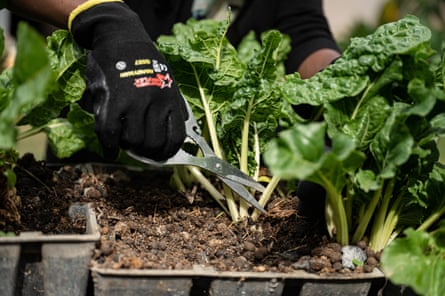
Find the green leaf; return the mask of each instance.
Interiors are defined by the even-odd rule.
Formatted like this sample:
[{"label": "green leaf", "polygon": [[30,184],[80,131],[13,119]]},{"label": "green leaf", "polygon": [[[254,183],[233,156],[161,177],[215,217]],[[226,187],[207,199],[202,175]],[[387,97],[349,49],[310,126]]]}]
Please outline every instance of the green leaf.
[{"label": "green leaf", "polygon": [[59,158],[65,158],[70,156],[74,153],[86,147],[85,142],[80,139],[76,134],[73,125],[66,119],[62,118],[58,118],[52,120],[47,124],[46,131],[48,139],[48,143],[51,149],[55,155]]},{"label": "green leaf", "polygon": [[385,124],[378,133],[370,145],[370,149],[377,163],[380,177],[385,178],[392,178],[396,175],[398,168],[408,160],[411,154],[414,143],[414,140],[408,128],[403,120],[405,116],[397,111],[397,108],[394,108],[392,114],[388,118]]},{"label": "green leaf", "polygon": [[270,141],[269,145],[264,154],[264,160],[273,174],[285,179],[298,179],[303,180],[314,174],[321,167],[323,156],[325,152],[325,124],[314,124],[302,125],[298,124],[287,130],[280,133],[278,138]]},{"label": "green leaf", "polygon": [[367,76],[349,75],[348,72],[343,73],[330,71],[330,68],[335,66],[331,65],[324,70],[320,72],[308,79],[303,80],[298,73],[287,75],[285,81],[282,86],[284,98],[294,105],[304,104],[308,104],[316,106],[341,99],[345,97],[350,97],[355,96],[364,90],[369,82],[369,77]]},{"label": "green leaf", "polygon": [[325,119],[329,124],[329,134],[331,138],[335,138],[339,133],[348,135],[354,139],[361,149],[365,149],[368,146],[385,123],[387,117],[390,112],[390,106],[384,97],[380,96],[376,96],[361,100],[354,98],[342,100],[326,105]]},{"label": "green leaf", "polygon": [[289,179],[310,180],[323,185],[324,180],[319,179],[320,174],[326,177],[336,185],[339,190],[345,185],[347,177],[346,174],[353,171],[360,166],[363,161],[363,156],[355,150],[356,146],[349,136],[341,135],[333,140],[331,150],[326,150],[325,141],[325,133],[326,125],[322,123],[311,123],[309,124],[297,124],[292,128],[280,133],[278,138],[271,141],[264,155],[265,161],[273,174],[285,179]]},{"label": "green leaf", "polygon": [[[226,36],[228,25],[226,21],[205,20],[199,21],[191,19],[185,24],[175,24],[172,36],[161,36],[157,41],[158,48],[166,57],[182,92],[191,104],[195,117],[202,120],[202,127],[204,131],[208,130],[211,143],[215,151],[222,150],[221,155],[234,165],[239,165],[245,155],[241,152],[243,133],[247,136],[249,151],[254,151],[253,147],[259,138],[259,147],[262,151],[266,142],[275,135],[279,120],[286,121],[291,121],[289,104],[281,99],[281,94],[279,80],[284,78],[284,69],[283,62],[290,49],[289,39],[274,29],[264,33],[261,37],[261,42],[258,42],[252,33],[245,38],[237,51],[229,41]],[[250,171],[256,165],[254,153],[248,152]],[[245,131],[245,122],[248,126],[248,135]]]},{"label": "green leaf", "polygon": [[48,96],[48,100],[43,104],[37,108],[30,114],[22,120],[21,124],[30,124],[34,126],[41,126],[45,124],[50,120],[60,116],[62,109],[81,99],[85,86],[84,74],[86,62],[86,50],[79,48],[72,38],[72,34],[66,30],[57,30],[48,37],[47,41],[51,66],[53,70],[57,75],[55,87]]},{"label": "green leaf", "polygon": [[436,296],[445,295],[445,283],[443,279],[445,278],[445,250],[443,242],[439,243],[432,235],[422,231],[416,231],[408,228],[405,232],[406,237],[394,240],[383,252],[381,260],[385,274],[394,283],[398,285],[406,285],[412,287],[416,293],[421,295]]},{"label": "green leaf", "polygon": [[82,149],[87,148],[91,151],[101,154],[100,145],[97,136],[94,131],[94,118],[92,114],[88,113],[82,109],[77,104],[73,104],[66,119],[62,118],[51,120],[45,129],[48,137],[49,144],[52,150],[58,158],[64,158],[68,157]]},{"label": "green leaf", "polygon": [[19,120],[37,106],[45,101],[49,91],[54,84],[55,78],[51,69],[45,43],[39,34],[26,23],[20,23],[17,32],[17,55],[10,77],[9,72],[3,75],[3,79],[10,78],[6,85],[13,91],[2,91],[1,102],[2,109],[0,115],[0,149],[8,149],[14,147],[16,142],[17,132],[15,128]]},{"label": "green leaf", "polygon": [[[426,213],[426,181],[438,157],[436,142],[438,136],[444,133],[445,117],[443,72],[437,71],[437,63],[430,59],[434,54],[430,44],[431,32],[413,16],[408,16],[395,22],[383,25],[366,37],[354,38],[338,60],[310,78],[304,80],[297,74],[288,74],[282,85],[283,97],[291,104],[308,104],[320,107],[320,116],[316,118],[322,121],[328,137],[322,132],[312,130],[309,124],[304,127],[291,127],[289,131],[282,132],[278,140],[272,140],[265,155],[265,161],[273,173],[284,178],[305,179],[322,185],[327,193],[328,206],[335,209],[334,217],[337,234],[342,234],[340,240],[343,244],[347,237],[348,225],[358,225],[359,229],[354,236],[367,236],[378,249],[386,245],[392,234],[407,226],[418,226]],[[326,143],[333,147],[320,154],[321,148]],[[348,224],[344,223],[343,208],[348,212]],[[364,222],[351,220],[367,216]],[[380,229],[369,234],[370,229]],[[311,153],[315,153],[317,158],[313,158]]]},{"label": "green leaf", "polygon": [[[430,29],[420,24],[418,19],[413,16],[408,16],[396,22],[382,25],[372,34],[365,37],[352,38],[350,44],[337,61],[309,79],[303,80],[297,74],[289,75],[283,86],[284,97],[293,104],[301,104],[322,105],[326,103],[336,101],[343,98],[356,96],[362,92],[373,79],[375,74],[385,70],[398,55],[414,55],[416,60],[425,59],[433,54],[428,45],[431,35]],[[391,71],[393,75],[401,75]]]},{"label": "green leaf", "polygon": [[16,176],[14,172],[14,168],[17,162],[19,156],[17,152],[13,149],[8,149],[10,150],[0,150],[0,173],[2,173],[6,178],[7,184],[7,188],[10,189],[14,187],[16,183]]},{"label": "green leaf", "polygon": [[[244,75],[237,84],[237,89],[234,93],[230,102],[221,114],[220,133],[220,137],[223,146],[232,148],[230,149],[225,149],[227,158],[234,164],[238,163],[238,157],[243,154],[241,150],[241,143],[248,140],[250,148],[254,146],[254,136],[248,136],[255,135],[259,138],[260,151],[264,151],[264,144],[276,136],[275,132],[278,126],[278,119],[286,117],[283,113],[286,109],[286,104],[282,100],[279,86],[279,82],[284,75],[284,69],[279,68],[283,63],[288,51],[288,41],[282,34],[275,30],[264,32],[262,36],[261,48],[253,54],[247,64],[247,69],[244,73]],[[249,126],[249,135],[244,134],[248,139],[239,139],[242,137],[245,124]],[[255,168],[256,162],[250,167]]]},{"label": "green leaf", "polygon": [[[384,69],[388,64],[392,56],[397,55],[405,55],[413,54],[419,57],[424,57],[433,53],[429,50],[425,51],[421,48],[431,40],[431,30],[425,26],[421,25],[418,18],[414,16],[407,16],[399,21],[385,24],[377,28],[374,33],[365,37],[357,38],[352,38],[350,44],[343,54],[343,60],[361,60],[360,66],[364,69],[370,67],[373,71],[378,72]],[[368,61],[364,62],[364,57],[370,57]]]}]

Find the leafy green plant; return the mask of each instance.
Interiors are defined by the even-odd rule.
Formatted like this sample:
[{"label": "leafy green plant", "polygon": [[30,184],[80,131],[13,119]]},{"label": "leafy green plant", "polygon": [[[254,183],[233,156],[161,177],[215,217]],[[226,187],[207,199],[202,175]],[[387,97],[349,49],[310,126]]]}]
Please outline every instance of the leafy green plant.
[{"label": "leafy green plant", "polygon": [[[80,120],[84,116],[88,116],[88,113],[78,112],[78,103],[85,87],[83,76],[85,65],[86,52],[75,45],[68,31],[60,30],[55,32],[45,41],[41,36],[25,23],[21,23],[18,29],[17,38],[17,55],[13,67],[3,72],[0,77],[1,108],[0,112],[0,149],[13,149],[17,141],[44,131],[48,134],[50,140],[56,137],[52,134],[61,134],[61,125],[69,125],[72,132],[80,124],[93,120],[93,116],[89,116],[90,120]],[[52,145],[58,155],[62,157],[71,155],[72,151],[77,151],[84,147],[85,143],[81,145],[73,145],[66,150],[62,146]],[[59,119],[62,110],[67,107],[71,108],[66,119]],[[68,141],[68,130],[62,140]],[[85,138],[88,132],[77,133]],[[49,141],[53,144],[60,141]],[[17,129],[23,125],[25,129]]]},{"label": "leafy green plant", "polygon": [[405,229],[403,238],[398,238],[388,245],[382,255],[381,261],[386,275],[394,284],[409,286],[419,295],[437,296],[444,295],[445,291],[445,284],[443,280],[445,276],[445,227],[444,226],[431,233],[420,230],[417,231],[411,228]]},{"label": "leafy green plant", "polygon": [[366,239],[374,250],[380,251],[406,227],[418,225],[425,219],[425,215],[434,198],[440,199],[444,194],[431,196],[425,193],[425,184],[439,156],[435,140],[443,133],[444,107],[445,96],[442,64],[433,63],[430,59],[435,53],[430,44],[431,33],[428,28],[420,24],[416,17],[408,16],[398,21],[381,26],[372,34],[365,37],[353,38],[340,59],[310,79],[302,80],[298,74],[289,75],[283,86],[283,93],[289,102],[295,104],[311,104],[322,109],[322,121],[298,124],[280,134],[279,138],[272,140],[265,154],[265,160],[273,174],[285,179],[309,180],[320,185],[326,190],[326,218],[328,231],[340,243],[344,245]]},{"label": "leafy green plant", "polygon": [[[77,103],[81,97],[84,88],[83,71],[85,63],[85,51],[77,47],[72,40],[68,31],[62,30],[56,32],[48,38],[47,42],[26,23],[20,23],[17,32],[17,52],[13,67],[2,72],[0,76],[0,204],[3,217],[11,217],[4,222],[18,223],[20,217],[18,207],[20,203],[14,193],[15,179],[14,170],[18,157],[15,147],[17,141],[41,132],[46,132],[58,156],[68,156],[72,153],[86,146],[86,141],[95,142],[86,136],[94,133],[92,128],[93,118],[87,113],[79,110]],[[61,112],[66,106],[71,109],[66,119],[58,119]],[[82,126],[90,124],[90,129],[82,129]],[[88,140],[83,142],[78,139]]]},{"label": "leafy green plant", "polygon": [[[257,179],[259,176],[260,160],[266,142],[274,136],[280,119],[289,120],[292,116],[291,108],[281,97],[280,82],[284,77],[284,69],[282,64],[290,48],[288,38],[275,30],[268,31],[261,36],[261,42],[257,41],[253,33],[249,34],[236,50],[226,37],[228,21],[203,20],[203,21],[190,20],[185,24],[175,24],[172,36],[161,36],[157,42],[159,50],[166,56],[181,90],[192,106],[193,111],[202,124],[202,128],[217,155],[233,164],[249,175]],[[223,197],[209,183],[205,176],[195,168],[188,167],[188,171],[213,194],[216,200],[225,200],[233,221],[249,216],[248,210],[249,205],[237,199],[227,187]],[[260,201],[264,206],[278,180],[276,177],[271,181],[269,189]],[[187,183],[189,179],[183,171],[176,179],[177,183]]]},{"label": "leafy green plant", "polygon": [[405,285],[414,289],[414,291],[420,295],[428,295],[435,296],[444,295],[445,291],[445,284],[442,279],[445,275],[445,219],[441,218],[445,216],[445,169],[442,164],[437,164],[434,168],[424,186],[425,197],[428,204],[425,217],[420,225],[415,229],[411,227],[405,230],[401,237],[398,237],[387,246],[382,254],[381,263],[386,276],[394,283],[398,285]]}]

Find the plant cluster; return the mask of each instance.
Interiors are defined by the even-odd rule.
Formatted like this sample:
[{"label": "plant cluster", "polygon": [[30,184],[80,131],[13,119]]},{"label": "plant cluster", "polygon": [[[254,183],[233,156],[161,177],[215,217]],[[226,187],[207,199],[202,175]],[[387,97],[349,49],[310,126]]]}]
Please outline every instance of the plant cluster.
[{"label": "plant cluster", "polygon": [[[430,270],[434,280],[443,277],[444,225],[437,222],[445,215],[445,170],[440,163],[436,140],[445,132],[445,60],[432,59],[438,55],[431,46],[431,31],[411,15],[396,22],[383,25],[366,37],[353,38],[340,59],[311,78],[303,80],[298,74],[285,74],[283,64],[290,47],[288,38],[274,29],[259,36],[250,33],[236,49],[226,38],[229,21],[193,20],[174,26],[173,35],[160,37],[156,44],[174,70],[174,76],[216,154],[255,178],[270,183],[259,200],[263,207],[280,180],[307,180],[321,185],[326,190],[326,216],[328,232],[342,245],[366,239],[375,251],[385,250],[382,261],[387,272],[398,283],[409,284],[410,277],[396,276],[396,272],[417,274],[404,265],[407,256],[415,255],[424,268]],[[94,117],[79,106],[85,83],[83,77],[86,53],[74,43],[68,31],[57,31],[45,41],[26,24],[20,24],[17,36],[17,57],[13,67],[0,74],[0,214],[15,222],[19,221],[18,208],[19,202],[12,192],[15,182],[14,168],[18,156],[14,148],[18,140],[42,131],[47,132],[49,143],[58,157],[65,157],[84,148],[101,153],[101,148],[93,129]],[[259,215],[227,188],[221,193],[204,173],[193,167],[176,167],[172,180],[182,190],[196,180],[216,199],[235,221],[248,217],[255,219]],[[294,114],[291,105],[308,104],[319,110],[320,117],[306,121]],[[414,284],[418,292],[440,295],[444,288],[439,279],[434,285],[425,285],[427,274]],[[272,179],[262,180],[259,173],[262,157],[273,174]],[[68,113],[64,119],[59,116],[64,109]],[[277,136],[277,129],[287,128]]]},{"label": "plant cluster", "polygon": [[[201,128],[216,154],[259,181],[261,160],[266,143],[275,136],[278,126],[291,121],[294,115],[290,105],[282,99],[280,87],[285,75],[283,63],[290,49],[289,39],[276,30],[267,31],[261,36],[256,36],[252,33],[246,36],[237,49],[226,38],[228,22],[211,20],[198,21],[191,19],[186,24],[175,24],[172,36],[161,36],[157,42],[159,49],[166,57],[183,94],[191,104],[194,114],[201,123]],[[186,186],[190,180],[189,175],[206,187],[217,201],[224,200],[233,221],[248,217],[256,218],[259,212],[249,212],[249,205],[234,195],[229,188],[225,188],[224,196],[220,196],[200,171],[192,167],[187,167],[186,172],[177,170],[176,183],[180,189]],[[278,178],[272,178],[268,188],[260,199],[260,204],[264,206],[278,182]]]},{"label": "plant cluster", "polygon": [[[273,174],[285,179],[307,180],[322,186],[326,192],[326,217],[328,232],[343,245],[365,240],[375,252],[385,249],[383,258],[384,270],[401,272],[401,276],[395,276],[398,280],[414,269],[422,271],[417,262],[410,269],[402,270],[413,261],[403,259],[409,256],[408,246],[413,246],[415,241],[430,248],[425,250],[414,249],[416,256],[423,254],[422,263],[431,262],[429,258],[443,258],[444,241],[428,237],[425,231],[444,233],[438,222],[445,214],[444,166],[439,163],[437,141],[444,131],[445,101],[444,58],[439,62],[434,58],[438,55],[431,47],[431,31],[414,16],[408,16],[398,21],[380,26],[375,32],[365,37],[353,38],[340,59],[310,79],[302,80],[298,74],[288,75],[283,86],[283,95],[291,104],[310,104],[319,109],[322,116],[316,121],[296,124],[271,141],[265,155],[266,162]],[[442,263],[430,265],[433,280],[445,273]],[[395,238],[403,236],[405,229],[408,237],[391,245]],[[404,284],[414,285],[405,276]],[[412,227],[423,233],[412,233]],[[436,282],[435,289],[440,285],[443,293],[443,285]],[[400,246],[407,241],[406,249]]]},{"label": "plant cluster", "polygon": [[[91,115],[83,111],[77,104],[81,97],[85,84],[83,77],[83,71],[85,63],[85,51],[77,47],[72,40],[68,31],[61,30],[56,32],[45,41],[40,34],[25,23],[20,23],[17,32],[16,58],[12,67],[3,71],[0,75],[0,205],[1,220],[0,224],[2,228],[21,222],[19,213],[20,199],[15,194],[15,175],[14,170],[19,155],[15,149],[17,141],[41,132],[46,132],[49,142],[58,156],[65,157],[82,148],[87,147],[87,143],[94,142],[95,135],[92,128],[94,119]],[[68,117],[64,119],[58,118],[64,108],[69,108]],[[3,52],[4,39],[0,40],[0,48]]]}]

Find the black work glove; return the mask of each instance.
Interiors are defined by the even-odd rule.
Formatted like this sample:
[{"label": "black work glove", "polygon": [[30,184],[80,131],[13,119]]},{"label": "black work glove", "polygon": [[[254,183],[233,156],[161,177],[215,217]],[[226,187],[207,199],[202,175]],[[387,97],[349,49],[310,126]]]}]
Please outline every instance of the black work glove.
[{"label": "black work glove", "polygon": [[163,160],[175,154],[185,139],[185,121],[187,117],[185,106],[177,85],[173,80],[168,66],[163,56],[158,52],[143,26],[138,16],[122,1],[88,1],[76,8],[70,15],[69,27],[76,42],[81,46],[90,50],[86,73],[87,88],[83,98],[90,107],[95,116],[95,130],[104,148],[104,156],[109,159],[115,159],[120,148],[132,150],[138,154],[157,160]]}]

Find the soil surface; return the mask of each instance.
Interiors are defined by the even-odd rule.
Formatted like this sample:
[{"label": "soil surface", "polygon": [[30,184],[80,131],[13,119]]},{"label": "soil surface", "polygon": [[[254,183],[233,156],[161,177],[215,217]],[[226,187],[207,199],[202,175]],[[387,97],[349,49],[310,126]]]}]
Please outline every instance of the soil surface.
[{"label": "soil surface", "polygon": [[16,169],[17,177],[17,193],[21,201],[21,225],[6,225],[5,230],[18,232],[39,230],[48,233],[82,233],[85,225],[80,221],[70,221],[67,217],[68,205],[75,201],[94,203],[102,238],[92,258],[99,267],[118,269],[122,268],[141,269],[189,269],[198,264],[212,267],[219,271],[291,272],[300,268],[315,273],[344,273],[371,272],[378,264],[379,256],[368,250],[365,243],[359,243],[360,247],[366,251],[368,258],[364,265],[351,269],[343,268],[341,246],[309,229],[301,220],[297,212],[298,198],[291,196],[284,198],[275,196],[267,206],[267,215],[262,215],[258,222],[246,221],[234,224],[217,203],[204,191],[197,187],[184,194],[180,194],[169,186],[170,171],[140,171],[118,166],[90,165],[53,167],[34,160],[32,156],[26,155],[20,161]]}]

